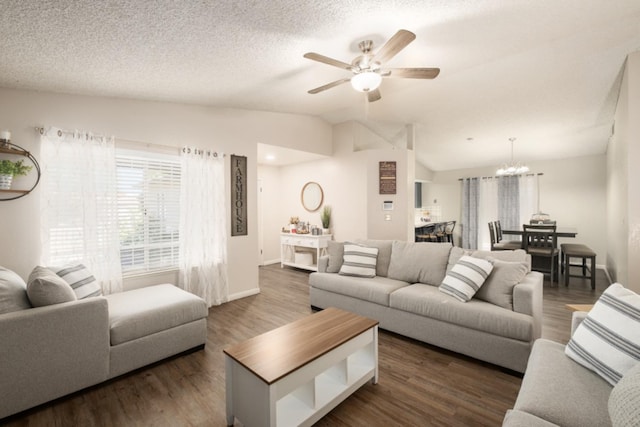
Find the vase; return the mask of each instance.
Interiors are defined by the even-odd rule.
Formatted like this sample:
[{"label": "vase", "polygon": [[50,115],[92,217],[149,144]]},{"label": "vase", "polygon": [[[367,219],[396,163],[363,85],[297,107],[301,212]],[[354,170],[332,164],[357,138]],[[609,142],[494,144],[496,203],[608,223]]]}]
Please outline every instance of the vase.
[{"label": "vase", "polygon": [[328,228],[323,228],[322,231],[323,234],[326,235],[330,234],[330,229]]},{"label": "vase", "polygon": [[8,190],[11,188],[12,178],[13,180],[13,175],[9,174],[0,174],[0,189],[4,190]]}]

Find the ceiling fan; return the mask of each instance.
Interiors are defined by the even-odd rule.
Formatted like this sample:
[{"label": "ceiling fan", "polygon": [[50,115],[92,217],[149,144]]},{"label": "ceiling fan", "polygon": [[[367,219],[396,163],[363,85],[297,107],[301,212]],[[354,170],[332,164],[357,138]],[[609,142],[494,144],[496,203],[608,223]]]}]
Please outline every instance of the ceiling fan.
[{"label": "ceiling fan", "polygon": [[363,40],[358,46],[363,54],[357,57],[350,64],[312,52],[306,53],[303,57],[350,71],[353,75],[307,91],[311,94],[316,94],[350,81],[355,90],[366,93],[369,102],[373,102],[382,98],[378,88],[383,77],[425,79],[432,79],[438,76],[440,68],[387,68],[383,65],[390,60],[416,38],[415,34],[407,30],[401,29],[384,44],[376,53],[372,52],[373,44],[372,40]]}]

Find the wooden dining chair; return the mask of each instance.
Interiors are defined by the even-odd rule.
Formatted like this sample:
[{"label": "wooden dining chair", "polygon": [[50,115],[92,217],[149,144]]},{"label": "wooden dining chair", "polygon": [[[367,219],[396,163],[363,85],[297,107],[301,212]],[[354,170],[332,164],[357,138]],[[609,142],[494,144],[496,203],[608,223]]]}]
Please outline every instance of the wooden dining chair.
[{"label": "wooden dining chair", "polygon": [[491,251],[499,251],[519,249],[522,248],[519,246],[514,247],[509,241],[500,242],[497,241],[497,236],[495,228],[495,222],[489,222],[488,224],[489,228],[491,244]]},{"label": "wooden dining chair", "polygon": [[[551,284],[557,279],[558,270],[559,252],[557,245],[556,225],[537,225],[523,224],[523,246],[527,253],[532,256],[532,269],[545,273],[549,272]],[[547,269],[538,265],[534,262],[535,258],[549,258],[549,268]]]},{"label": "wooden dining chair", "polygon": [[495,223],[496,240],[497,244],[501,244],[502,250],[514,250],[522,248],[522,240],[503,240],[503,235],[500,220],[496,220]]}]

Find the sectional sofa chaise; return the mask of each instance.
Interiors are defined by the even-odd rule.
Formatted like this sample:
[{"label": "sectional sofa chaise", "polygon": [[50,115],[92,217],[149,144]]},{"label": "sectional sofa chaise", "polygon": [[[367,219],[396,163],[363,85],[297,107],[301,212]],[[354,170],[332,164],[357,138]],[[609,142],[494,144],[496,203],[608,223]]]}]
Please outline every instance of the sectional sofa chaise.
[{"label": "sectional sofa chaise", "polygon": [[[482,251],[469,252],[445,243],[419,243],[383,240],[365,240],[357,242],[367,248],[377,248],[375,277],[357,277],[340,273],[343,259],[344,243],[331,241],[327,255],[318,260],[318,271],[309,276],[311,306],[320,309],[333,306],[379,320],[381,328],[519,372],[524,372],[534,341],[541,336],[543,277],[540,273],[530,271],[531,259],[523,250],[494,252]],[[476,295],[469,302],[463,302],[438,290],[445,277],[464,255],[493,260],[493,270]]]},{"label": "sectional sofa chaise", "polygon": [[193,349],[203,348],[206,340],[206,326],[208,311],[205,301],[172,285],[165,284],[104,296],[92,297],[44,306],[32,307],[28,297],[24,280],[12,271],[0,267],[0,419],[107,380],[168,357]]}]

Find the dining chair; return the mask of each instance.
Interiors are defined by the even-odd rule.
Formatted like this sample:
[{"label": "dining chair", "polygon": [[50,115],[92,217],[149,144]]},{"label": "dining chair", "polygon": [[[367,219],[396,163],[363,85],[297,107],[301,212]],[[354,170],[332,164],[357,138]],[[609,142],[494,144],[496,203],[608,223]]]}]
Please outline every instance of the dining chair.
[{"label": "dining chair", "polygon": [[420,232],[415,236],[416,240],[416,242],[424,242],[435,241],[436,239],[435,234],[435,230],[436,226],[435,225],[431,225],[429,226],[421,227]]},{"label": "dining chair", "polygon": [[489,228],[491,244],[491,251],[499,251],[519,249],[522,247],[518,245],[512,245],[511,242],[507,241],[502,242],[498,242],[496,237],[495,222],[489,222],[488,224]]},{"label": "dining chair", "polygon": [[495,222],[496,242],[503,245],[500,246],[504,248],[503,250],[514,250],[522,248],[522,240],[503,240],[503,235],[500,220],[496,220]]},{"label": "dining chair", "polygon": [[446,223],[445,230],[445,237],[446,241],[454,245],[453,235],[453,231],[455,228],[456,222],[455,220],[453,221],[449,221]]},{"label": "dining chair", "polygon": [[523,246],[527,253],[531,255],[533,259],[538,258],[549,258],[549,269],[542,268],[532,260],[533,269],[544,273],[549,272],[551,284],[557,277],[558,271],[559,251],[557,245],[556,225],[537,225],[523,224]]}]

